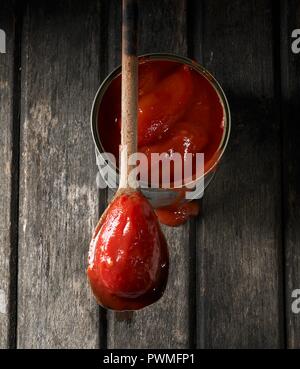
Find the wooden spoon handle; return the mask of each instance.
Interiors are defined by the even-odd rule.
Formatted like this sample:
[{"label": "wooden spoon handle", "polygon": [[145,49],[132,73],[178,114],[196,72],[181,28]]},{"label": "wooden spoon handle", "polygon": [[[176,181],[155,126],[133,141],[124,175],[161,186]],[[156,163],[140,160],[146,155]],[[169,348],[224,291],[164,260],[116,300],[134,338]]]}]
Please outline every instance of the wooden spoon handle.
[{"label": "wooden spoon handle", "polygon": [[122,93],[121,102],[122,106],[121,113],[121,133],[120,168],[121,172],[120,181],[120,188],[126,188],[130,187],[127,180],[129,171],[134,167],[128,164],[128,159],[130,155],[137,152],[137,126],[138,104],[138,70],[137,47],[137,25],[138,11],[137,0],[123,0],[123,7],[122,40]]}]

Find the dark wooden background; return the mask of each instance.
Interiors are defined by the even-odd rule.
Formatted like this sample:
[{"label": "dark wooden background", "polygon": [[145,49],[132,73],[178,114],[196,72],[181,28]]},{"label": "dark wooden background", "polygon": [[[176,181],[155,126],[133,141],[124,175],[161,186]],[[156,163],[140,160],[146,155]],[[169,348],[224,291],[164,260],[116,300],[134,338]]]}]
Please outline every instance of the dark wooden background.
[{"label": "dark wooden background", "polygon": [[300,287],[300,167],[299,117],[300,113],[300,56],[291,53],[291,31],[300,27],[300,2],[295,0],[276,2],[269,0],[140,0],[140,29],[139,52],[171,52],[196,59],[213,73],[225,89],[232,111],[232,136],[220,170],[205,196],[202,216],[177,229],[165,228],[170,247],[171,267],[168,289],[160,302],[132,316],[108,313],[98,307],[92,298],[85,275],[88,246],[92,230],[107,200],[105,191],[98,193],[95,180],[97,171],[89,121],[92,100],[101,81],[120,61],[120,0],[52,1],[21,1],[16,3],[0,0],[0,27],[7,33],[7,53],[0,55],[0,292],[0,347],[41,348],[300,348],[300,315],[291,313],[292,291]]}]

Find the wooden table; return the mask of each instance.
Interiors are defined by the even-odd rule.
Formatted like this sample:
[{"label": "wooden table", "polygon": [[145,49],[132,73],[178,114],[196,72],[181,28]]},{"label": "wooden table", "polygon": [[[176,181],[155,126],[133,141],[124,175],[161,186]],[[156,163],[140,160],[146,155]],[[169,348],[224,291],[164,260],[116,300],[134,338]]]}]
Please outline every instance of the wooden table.
[{"label": "wooden table", "polygon": [[163,298],[156,304],[130,317],[105,311],[98,308],[91,295],[85,274],[88,246],[92,230],[107,201],[106,191],[98,192],[95,181],[97,172],[89,119],[93,97],[102,80],[120,61],[120,1],[38,1],[20,2],[13,6],[11,1],[3,0],[0,6],[0,28],[6,32],[6,54],[0,54],[0,190],[1,194],[0,231],[0,346],[26,348],[255,348],[300,347],[300,316],[291,311],[292,291],[300,288],[300,167],[299,117],[300,113],[300,55],[291,52],[291,31],[300,27],[300,5],[298,0],[282,1],[280,6],[269,0],[226,0],[222,1],[148,0],[140,1],[140,29],[139,52],[170,52],[195,58],[211,71],[221,83],[228,97],[232,113],[232,133],[229,146],[217,176],[204,197],[202,216],[179,228],[164,228],[170,245],[171,267],[168,288]]}]

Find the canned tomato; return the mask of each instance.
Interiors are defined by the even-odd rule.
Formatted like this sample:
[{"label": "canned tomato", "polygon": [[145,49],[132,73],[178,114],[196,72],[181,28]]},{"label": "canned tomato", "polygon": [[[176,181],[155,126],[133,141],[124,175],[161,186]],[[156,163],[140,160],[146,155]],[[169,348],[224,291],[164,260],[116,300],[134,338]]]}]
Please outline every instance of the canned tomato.
[{"label": "canned tomato", "polygon": [[[189,183],[185,183],[183,190],[175,186],[164,188],[160,186],[151,187],[147,186],[141,186],[141,190],[155,208],[171,205],[178,201],[188,201],[193,198],[200,198],[215,174],[217,166],[224,152],[228,142],[231,124],[229,107],[225,94],[216,79],[201,65],[187,58],[169,54],[149,54],[139,57],[139,130],[138,134],[139,150],[149,156],[154,152],[163,152],[168,151],[170,155],[178,150],[185,158],[188,152],[192,156],[198,152],[204,152],[204,166],[200,176],[192,176]],[[120,141],[121,91],[121,65],[104,80],[97,92],[93,103],[91,115],[91,127],[96,149],[96,156],[100,174],[106,185],[116,191],[118,184],[118,160],[112,160],[118,156],[118,146]],[[182,196],[183,193],[195,193],[195,196]],[[149,129],[146,125],[148,120],[152,125]],[[199,191],[193,191],[196,187]]]}]

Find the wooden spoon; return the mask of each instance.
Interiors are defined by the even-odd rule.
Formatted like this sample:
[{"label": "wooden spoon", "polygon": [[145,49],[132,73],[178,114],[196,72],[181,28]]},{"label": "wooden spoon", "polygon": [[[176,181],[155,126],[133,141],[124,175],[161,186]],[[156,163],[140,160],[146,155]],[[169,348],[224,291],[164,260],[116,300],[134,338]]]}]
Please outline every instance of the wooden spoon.
[{"label": "wooden spoon", "polygon": [[130,172],[134,167],[128,160],[131,155],[137,153],[137,122],[138,100],[138,70],[137,47],[137,0],[123,0],[122,49],[122,114],[120,161],[120,182],[118,191],[100,219],[94,232],[90,247],[87,273],[93,292],[98,303],[107,308],[120,311],[127,310],[137,310],[155,302],[162,296],[167,282],[169,259],[166,241],[156,216],[150,204],[137,187],[138,183],[135,179],[128,180]]}]

